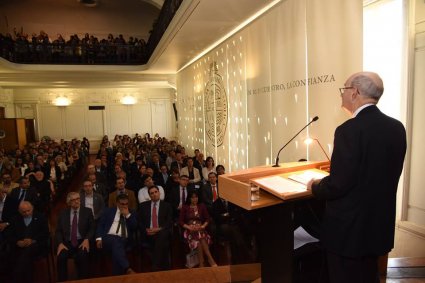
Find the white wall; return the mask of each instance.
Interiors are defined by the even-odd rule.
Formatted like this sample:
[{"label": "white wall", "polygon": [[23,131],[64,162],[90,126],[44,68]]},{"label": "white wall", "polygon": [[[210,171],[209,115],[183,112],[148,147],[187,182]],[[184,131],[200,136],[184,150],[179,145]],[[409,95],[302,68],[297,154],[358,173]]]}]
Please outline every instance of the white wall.
[{"label": "white wall", "polygon": [[[421,0],[416,0],[414,10],[414,16],[413,35],[412,42],[414,42],[413,55],[413,64],[410,69],[412,77],[412,86],[410,95],[411,99],[410,104],[411,109],[408,126],[411,133],[410,144],[408,148],[408,156],[411,162],[407,164],[408,172],[408,178],[403,201],[403,212],[401,218],[401,226],[409,231],[413,232],[425,237],[425,194],[423,177],[425,165],[425,152],[424,148],[425,140],[425,133],[423,123],[425,120],[425,111],[424,113],[425,100],[424,96],[425,88],[425,2]],[[412,0],[410,4],[415,4]]]},{"label": "white wall", "polygon": [[[212,155],[217,164],[223,164],[229,172],[254,166],[274,163],[275,157],[280,147],[313,118],[316,114],[321,118],[293,141],[280,155],[280,162],[296,161],[301,158],[308,158],[312,160],[326,160],[317,144],[312,144],[309,149],[303,142],[308,135],[319,139],[330,155],[333,143],[333,133],[337,125],[344,121],[347,117],[340,107],[341,103],[338,88],[342,86],[349,75],[362,69],[362,1],[350,1],[330,0],[322,1],[300,0],[282,2],[222,43],[197,61],[180,72],[177,77],[177,100],[179,116],[179,141],[190,151],[199,147],[206,156]],[[217,75],[211,75],[211,66],[217,63]],[[217,130],[216,140],[208,134]],[[226,115],[224,124],[220,119]],[[216,143],[223,138],[223,144]],[[224,135],[219,134],[225,128]],[[226,99],[227,107],[223,105]]]},{"label": "white wall", "polygon": [[[149,133],[153,135],[157,133],[168,138],[173,138],[176,134],[174,114],[172,108],[174,89],[104,89],[74,89],[70,90],[58,89],[13,89],[13,100],[16,111],[16,118],[32,118],[36,119],[38,137],[49,136],[56,139],[62,138],[67,139],[86,137],[93,142],[99,141],[106,134],[112,137],[117,134]],[[71,100],[71,105],[64,107],[59,107],[52,104],[58,95],[64,95]],[[119,102],[125,94],[131,94],[138,101],[133,105],[124,105]],[[105,106],[105,110],[89,110],[89,106]],[[12,96],[8,96],[10,100]]]}]

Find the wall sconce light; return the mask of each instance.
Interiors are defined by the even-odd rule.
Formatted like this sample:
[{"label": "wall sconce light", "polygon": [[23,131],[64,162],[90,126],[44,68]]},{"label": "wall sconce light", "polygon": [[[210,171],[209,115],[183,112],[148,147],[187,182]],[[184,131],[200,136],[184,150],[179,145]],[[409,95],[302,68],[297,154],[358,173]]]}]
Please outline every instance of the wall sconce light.
[{"label": "wall sconce light", "polygon": [[69,106],[71,103],[70,99],[64,96],[59,96],[61,97],[57,97],[54,101],[54,105],[59,106]]},{"label": "wall sconce light", "polygon": [[130,95],[128,95],[124,96],[121,100],[121,103],[125,105],[133,105],[137,102],[136,101],[135,97],[134,97]]},{"label": "wall sconce light", "polygon": [[314,138],[306,138],[304,141],[305,144],[309,145],[314,141],[316,141],[320,147],[322,151],[325,155],[328,161],[330,161],[330,159],[328,155],[321,144],[318,139]]}]

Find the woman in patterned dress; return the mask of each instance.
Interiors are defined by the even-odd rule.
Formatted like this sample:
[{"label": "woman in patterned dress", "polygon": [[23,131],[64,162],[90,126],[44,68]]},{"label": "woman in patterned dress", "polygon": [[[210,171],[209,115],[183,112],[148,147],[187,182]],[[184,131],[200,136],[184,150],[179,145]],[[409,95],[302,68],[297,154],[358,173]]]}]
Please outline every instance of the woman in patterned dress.
[{"label": "woman in patterned dress", "polygon": [[186,201],[186,204],[182,206],[180,213],[180,224],[184,229],[183,235],[192,251],[197,248],[200,268],[204,266],[204,254],[207,258],[208,262],[211,267],[215,267],[217,266],[209,250],[209,245],[211,242],[211,238],[206,229],[207,226],[210,220],[207,210],[204,204],[198,202],[199,198],[198,192],[194,191],[189,191]]}]

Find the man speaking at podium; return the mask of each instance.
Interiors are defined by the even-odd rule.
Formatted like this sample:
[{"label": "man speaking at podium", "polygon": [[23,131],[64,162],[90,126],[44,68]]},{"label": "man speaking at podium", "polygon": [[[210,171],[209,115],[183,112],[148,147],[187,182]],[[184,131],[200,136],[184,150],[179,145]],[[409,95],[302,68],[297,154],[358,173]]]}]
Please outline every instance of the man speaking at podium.
[{"label": "man speaking at podium", "polygon": [[386,254],[393,248],[394,242],[395,217],[396,209],[396,194],[399,178],[402,170],[406,148],[406,134],[403,125],[398,121],[382,113],[376,106],[384,90],[382,81],[378,74],[370,72],[362,72],[351,75],[347,80],[344,87],[340,89],[343,108],[353,116],[336,129],[334,137],[334,148],[331,160],[331,168],[330,175],[320,180],[311,180],[307,186],[316,198],[326,200],[326,209],[322,226],[322,241],[327,252],[330,282],[360,283],[379,282],[378,263],[378,257]]}]

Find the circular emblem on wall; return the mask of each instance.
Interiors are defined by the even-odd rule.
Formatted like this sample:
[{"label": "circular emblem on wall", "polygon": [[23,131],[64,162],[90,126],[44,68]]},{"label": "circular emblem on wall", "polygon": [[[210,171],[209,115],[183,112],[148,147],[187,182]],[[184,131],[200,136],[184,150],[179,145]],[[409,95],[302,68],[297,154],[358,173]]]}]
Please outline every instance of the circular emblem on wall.
[{"label": "circular emblem on wall", "polygon": [[227,98],[222,78],[218,73],[218,68],[216,62],[210,63],[209,76],[209,80],[205,88],[204,95],[205,123],[206,133],[209,139],[214,146],[222,146],[225,135],[227,126],[228,111],[228,107]]}]

